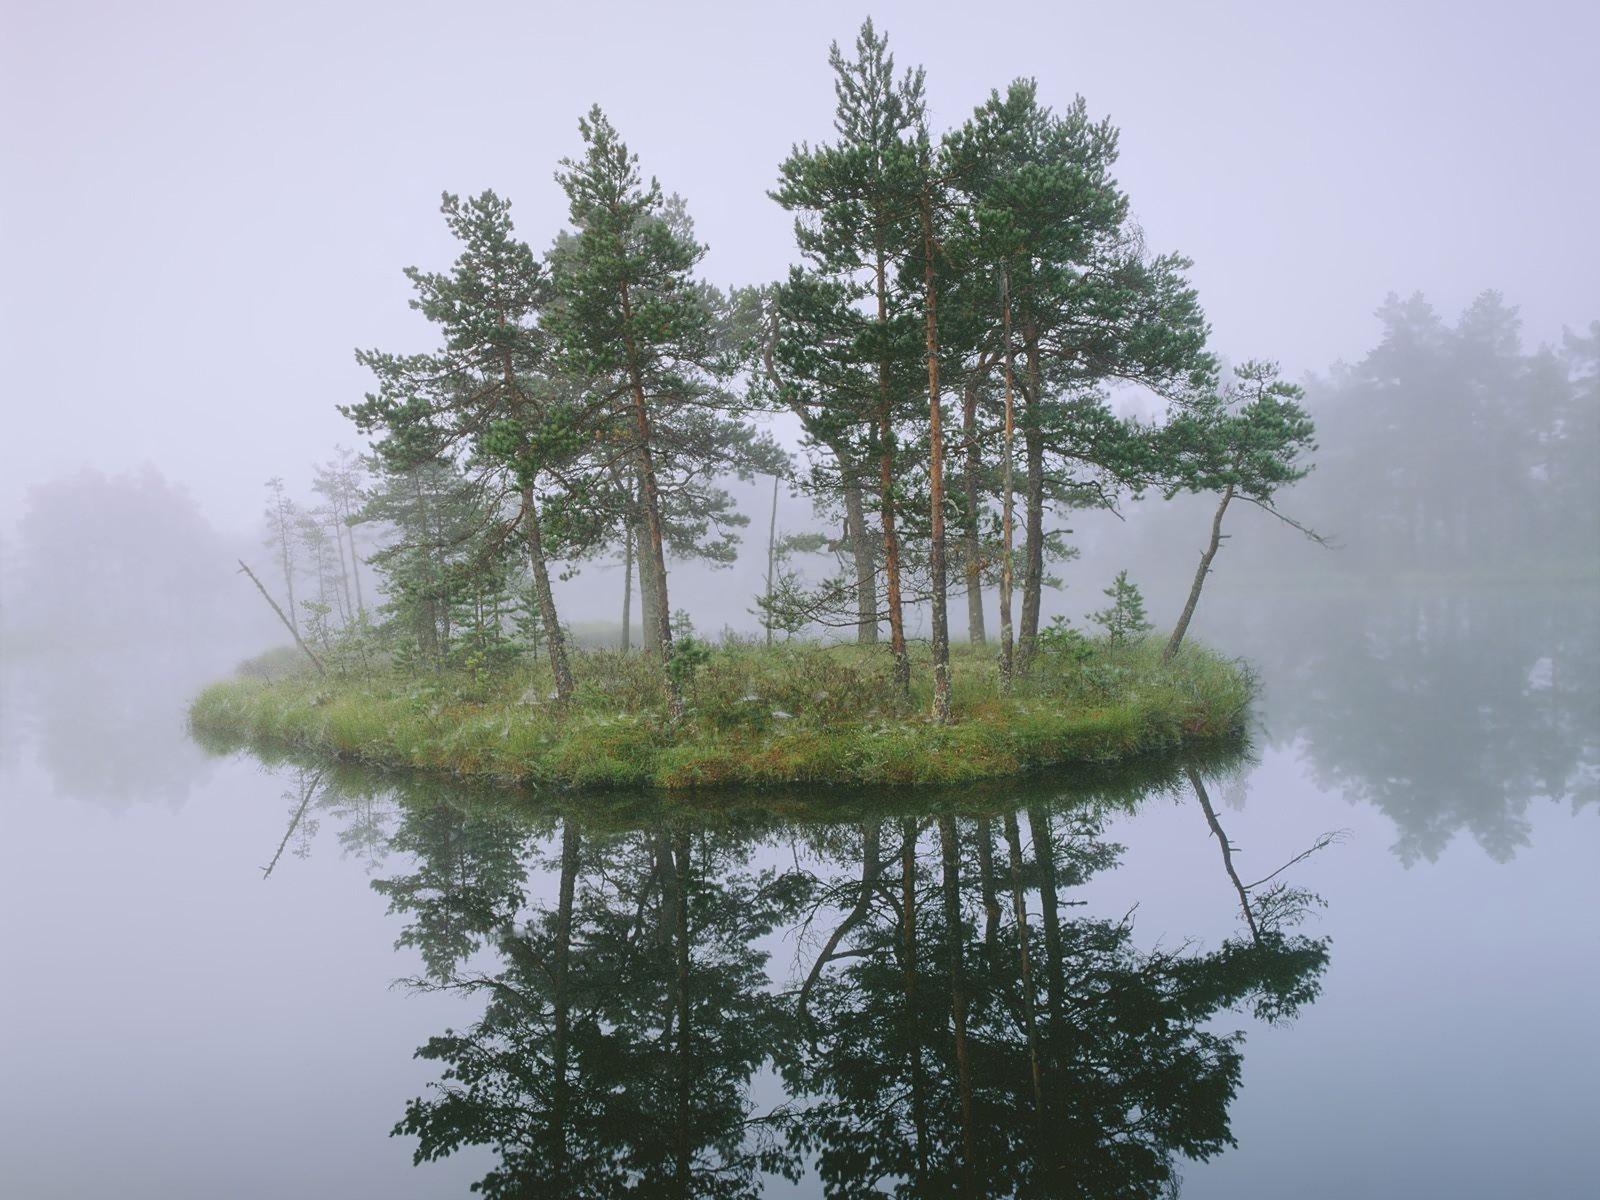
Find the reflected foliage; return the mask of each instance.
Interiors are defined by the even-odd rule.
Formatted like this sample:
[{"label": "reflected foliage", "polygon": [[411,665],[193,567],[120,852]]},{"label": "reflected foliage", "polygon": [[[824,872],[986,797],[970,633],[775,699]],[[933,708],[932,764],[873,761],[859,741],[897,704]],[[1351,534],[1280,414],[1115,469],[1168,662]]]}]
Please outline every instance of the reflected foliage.
[{"label": "reflected foliage", "polygon": [[[470,1023],[427,1040],[417,1055],[438,1065],[438,1081],[406,1106],[394,1133],[415,1140],[418,1162],[488,1146],[495,1163],[477,1186],[486,1196],[757,1196],[777,1177],[815,1177],[831,1196],[1160,1196],[1172,1190],[1183,1160],[1208,1158],[1232,1144],[1227,1110],[1239,1086],[1246,1021],[1288,1019],[1318,994],[1328,945],[1291,927],[1308,905],[1243,906],[1236,932],[1213,946],[1144,944],[1132,914],[1096,912],[1092,880],[1118,867],[1125,851],[1104,836],[1105,821],[1141,794],[1185,795],[1209,770],[1166,767],[1102,775],[1099,788],[984,787],[886,810],[865,799],[833,799],[831,817],[782,799],[696,812],[641,800],[560,809],[496,803],[426,783],[391,805],[392,832],[374,884],[401,925],[397,942],[421,956],[414,988],[455,992],[467,1000]],[[366,813],[389,783],[347,768],[327,770],[319,809]],[[1194,814],[1194,854],[1210,859],[1206,822]]]}]

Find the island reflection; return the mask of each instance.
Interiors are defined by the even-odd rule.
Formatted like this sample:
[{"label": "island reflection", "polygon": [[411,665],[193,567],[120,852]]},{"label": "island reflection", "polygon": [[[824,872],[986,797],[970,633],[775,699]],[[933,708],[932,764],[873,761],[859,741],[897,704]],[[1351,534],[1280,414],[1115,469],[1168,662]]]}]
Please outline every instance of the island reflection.
[{"label": "island reflection", "polygon": [[[285,848],[318,819],[336,819],[346,846],[366,856],[422,972],[407,984],[471,997],[472,1023],[431,1037],[416,1053],[438,1065],[438,1081],[406,1104],[393,1132],[414,1141],[418,1162],[486,1146],[495,1157],[478,1188],[487,1196],[756,1196],[774,1177],[813,1179],[828,1195],[1160,1196],[1172,1190],[1184,1159],[1207,1159],[1232,1145],[1228,1109],[1239,1085],[1247,1022],[1287,1020],[1316,997],[1328,959],[1327,940],[1295,929],[1318,898],[1293,886],[1291,869],[1253,887],[1236,873],[1207,783],[1239,764],[1216,759],[1077,773],[1068,780],[874,798],[761,795],[670,807],[648,797],[534,806],[427,782],[396,783],[349,767],[297,769]],[[1077,894],[1093,876],[1117,869],[1125,851],[1103,832],[1112,816],[1157,795],[1184,800],[1196,847],[1240,897],[1234,931],[1217,945],[1138,946],[1133,916],[1091,917]]]}]

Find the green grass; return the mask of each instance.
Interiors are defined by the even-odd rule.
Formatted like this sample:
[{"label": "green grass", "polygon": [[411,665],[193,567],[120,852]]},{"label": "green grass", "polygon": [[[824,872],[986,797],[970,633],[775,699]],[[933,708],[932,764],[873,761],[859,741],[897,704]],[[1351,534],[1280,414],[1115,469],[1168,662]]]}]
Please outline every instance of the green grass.
[{"label": "green grass", "polygon": [[545,787],[698,789],[796,784],[889,785],[969,783],[1064,764],[1111,763],[1175,747],[1237,738],[1244,730],[1254,683],[1246,667],[1193,644],[1165,665],[1156,641],[1120,646],[1088,641],[1074,652],[1042,653],[1027,681],[1002,695],[992,654],[978,647],[953,646],[954,720],[943,726],[929,720],[931,678],[925,647],[914,655],[912,696],[897,698],[885,649],[800,642],[768,648],[739,643],[715,648],[687,687],[688,713],[676,727],[667,719],[658,669],[642,656],[590,649],[574,656],[578,695],[565,708],[551,701],[548,671],[523,665],[493,675],[409,674],[387,669],[325,680],[309,674],[232,680],[207,687],[190,707],[191,727],[218,750],[247,745],[487,782]]}]

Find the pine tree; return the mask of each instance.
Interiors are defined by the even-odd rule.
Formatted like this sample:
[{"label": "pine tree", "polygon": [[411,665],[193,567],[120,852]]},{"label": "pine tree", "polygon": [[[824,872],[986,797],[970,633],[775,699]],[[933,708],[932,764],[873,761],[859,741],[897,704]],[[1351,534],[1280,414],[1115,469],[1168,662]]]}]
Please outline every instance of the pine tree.
[{"label": "pine tree", "polygon": [[897,506],[902,485],[897,432],[920,391],[919,320],[914,294],[906,294],[896,268],[907,247],[918,239],[918,134],[925,116],[924,75],[920,67],[898,76],[886,41],[867,20],[856,37],[854,58],[848,60],[835,42],[829,52],[835,78],[837,142],[815,147],[800,143],[780,168],[782,179],[772,198],[797,215],[795,239],[812,272],[832,286],[790,291],[791,303],[828,306],[798,310],[799,324],[825,323],[839,329],[848,352],[847,386],[821,396],[877,465],[878,513],[882,531],[886,605],[896,682],[904,689],[910,687],[903,612],[902,548]]},{"label": "pine tree", "polygon": [[[1209,380],[1213,364],[1205,349],[1206,327],[1194,293],[1183,277],[1188,261],[1174,255],[1149,257],[1129,216],[1129,203],[1110,173],[1117,156],[1117,132],[1108,121],[1093,122],[1081,97],[1060,116],[1039,103],[1033,80],[1017,80],[1003,96],[997,92],[946,140],[952,174],[969,197],[974,278],[995,298],[990,338],[1008,380],[1021,386],[1022,410],[1007,426],[1021,426],[1024,457],[1023,593],[1015,653],[1024,667],[1036,646],[1047,556],[1053,541],[1043,525],[1047,503],[1105,504],[1144,470],[1137,431],[1113,416],[1101,389],[1110,380],[1136,383],[1168,396],[1186,395]],[[1006,635],[1010,570],[1002,563],[1002,674],[1010,666]],[[1002,504],[1009,509],[1012,488],[1002,483]],[[1005,449],[1002,470],[1009,475],[1012,454]],[[1010,559],[1010,535],[1004,535],[1003,560]],[[1021,377],[1013,380],[1012,362],[1021,363]]]},{"label": "pine tree", "polygon": [[690,233],[680,204],[670,204],[654,178],[645,184],[637,161],[597,105],[578,125],[587,150],[582,158],[564,160],[558,178],[568,197],[574,234],[560,259],[556,279],[559,302],[551,321],[560,338],[566,371],[602,396],[613,418],[606,429],[634,462],[643,537],[638,540],[642,574],[651,580],[645,618],[653,627],[666,679],[669,709],[675,720],[683,714],[683,697],[671,666],[672,638],[665,552],[667,540],[661,481],[666,462],[663,435],[675,417],[708,398],[731,366],[719,345],[709,295],[694,281],[693,272],[706,250]]},{"label": "pine tree", "polygon": [[1276,493],[1305,476],[1312,469],[1304,457],[1316,448],[1312,421],[1300,404],[1304,389],[1279,379],[1276,363],[1248,362],[1235,369],[1236,383],[1173,419],[1160,436],[1160,444],[1172,458],[1167,490],[1169,496],[1180,490],[1220,492],[1207,546],[1202,553],[1187,600],[1162,655],[1167,660],[1177,653],[1194,614],[1205,579],[1220,548],[1224,515],[1234,498],[1246,500],[1321,542],[1322,538],[1277,510]]},{"label": "pine tree", "polygon": [[1103,593],[1111,603],[1107,608],[1091,613],[1089,619],[1104,629],[1109,641],[1114,645],[1122,645],[1139,640],[1153,628],[1147,618],[1142,594],[1137,585],[1130,581],[1126,569],[1119,571],[1113,582]]},{"label": "pine tree", "polygon": [[550,549],[540,510],[542,485],[581,453],[590,416],[582,399],[551,375],[551,339],[539,322],[551,285],[536,255],[514,234],[508,202],[489,191],[465,201],[446,193],[440,209],[461,250],[450,273],[406,270],[416,292],[412,305],[437,326],[444,346],[434,353],[401,357],[369,351],[357,355],[379,377],[380,391],[346,411],[363,431],[381,431],[379,450],[400,466],[455,457],[482,479],[510,478],[521,502],[513,513],[484,510],[482,520],[498,540],[520,526],[541,608],[548,657],[558,696],[567,701],[574,687],[549,576]]}]

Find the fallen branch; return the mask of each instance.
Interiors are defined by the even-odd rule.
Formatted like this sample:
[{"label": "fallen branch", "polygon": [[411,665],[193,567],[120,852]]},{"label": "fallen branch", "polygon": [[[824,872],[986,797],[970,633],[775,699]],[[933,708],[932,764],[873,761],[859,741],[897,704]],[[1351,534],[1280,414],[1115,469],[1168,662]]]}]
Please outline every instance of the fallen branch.
[{"label": "fallen branch", "polygon": [[295,642],[315,666],[320,674],[326,675],[326,667],[303,640],[297,630],[261,582],[242,560],[238,560],[240,570],[249,577],[284,625],[291,633]]}]

